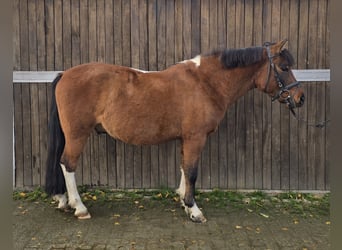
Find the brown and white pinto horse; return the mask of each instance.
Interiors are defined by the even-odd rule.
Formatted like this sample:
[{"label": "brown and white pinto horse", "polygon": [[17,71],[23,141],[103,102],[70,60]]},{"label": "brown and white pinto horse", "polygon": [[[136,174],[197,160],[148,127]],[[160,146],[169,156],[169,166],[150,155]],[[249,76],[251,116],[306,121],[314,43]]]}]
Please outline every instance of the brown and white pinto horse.
[{"label": "brown and white pinto horse", "polygon": [[[53,91],[51,113],[49,124],[49,144],[46,181],[46,191],[57,199],[59,209],[68,205],[75,209],[75,215],[79,218],[90,218],[88,211],[82,202],[78,193],[74,175],[79,157],[88,138],[93,129],[104,131],[116,139],[135,145],[156,144],[174,139],[180,139],[182,143],[181,181],[177,191],[187,214],[196,222],[206,222],[205,218],[195,202],[194,195],[199,157],[209,134],[216,130],[227,109],[239,98],[248,91],[255,88],[271,96],[275,100],[285,103],[291,110],[304,104],[304,93],[292,72],[293,59],[288,50],[283,48],[285,40],[277,43],[268,43],[261,47],[219,50],[206,55],[200,55],[190,60],[185,60],[160,72],[147,72],[121,66],[98,63],[90,63],[76,66],[58,75],[53,83]],[[65,194],[67,190],[68,200]]]}]

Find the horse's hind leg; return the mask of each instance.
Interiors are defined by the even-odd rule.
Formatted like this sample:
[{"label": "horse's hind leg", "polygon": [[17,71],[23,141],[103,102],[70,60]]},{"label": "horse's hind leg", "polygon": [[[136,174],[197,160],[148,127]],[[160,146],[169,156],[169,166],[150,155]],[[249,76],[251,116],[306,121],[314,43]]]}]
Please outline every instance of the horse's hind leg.
[{"label": "horse's hind leg", "polygon": [[68,195],[68,203],[70,207],[75,209],[74,215],[80,219],[87,219],[91,218],[91,217],[87,209],[83,203],[78,192],[75,177],[75,171],[77,166],[77,162],[83,149],[83,147],[86,142],[88,136],[83,136],[82,138],[74,139],[75,140],[69,139],[66,135],[66,142],[64,151],[61,160],[61,166],[65,178],[65,182]]},{"label": "horse's hind leg", "polygon": [[189,215],[192,221],[201,223],[206,222],[206,218],[203,215],[200,209],[197,207],[194,196],[195,190],[195,184],[197,177],[198,165],[198,161],[206,140],[206,136],[200,136],[197,138],[191,138],[191,140],[184,140],[183,143],[182,153],[183,155],[183,163],[181,167],[181,172],[182,174],[179,189],[178,187],[177,192],[180,196],[181,201],[186,213]]}]

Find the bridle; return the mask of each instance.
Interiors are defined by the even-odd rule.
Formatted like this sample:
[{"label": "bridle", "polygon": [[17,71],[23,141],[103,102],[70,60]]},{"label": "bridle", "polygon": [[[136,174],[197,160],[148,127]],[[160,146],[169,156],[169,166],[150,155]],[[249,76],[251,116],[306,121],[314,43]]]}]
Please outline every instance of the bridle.
[{"label": "bridle", "polygon": [[300,85],[300,82],[296,81],[287,85],[284,82],[276,68],[273,61],[273,57],[274,58],[281,55],[279,54],[272,55],[270,48],[271,43],[267,42],[262,46],[266,48],[269,64],[266,83],[265,86],[264,92],[268,94],[268,85],[269,85],[271,69],[273,69],[275,78],[278,84],[279,88],[279,89],[278,93],[273,96],[272,97],[272,102],[276,101],[277,100],[281,97],[288,106],[295,119],[305,122],[309,126],[320,128],[326,127],[325,126],[325,124],[331,120],[327,120],[317,123],[312,123],[298,117],[297,116],[294,110],[295,106],[293,99],[290,94],[290,89],[291,89]]},{"label": "bridle", "polygon": [[271,69],[273,69],[275,78],[277,83],[278,83],[279,89],[278,93],[273,96],[272,97],[272,102],[276,101],[277,100],[281,97],[284,101],[289,107],[291,112],[295,115],[294,111],[295,105],[292,98],[290,94],[290,89],[291,89],[300,85],[300,82],[296,81],[287,85],[284,82],[276,68],[273,61],[273,57],[274,58],[281,55],[279,54],[272,55],[270,49],[270,47],[271,43],[267,42],[264,45],[265,49],[266,47],[267,54],[269,61],[268,74],[266,82],[264,91],[267,93],[268,87],[270,81],[270,77]]}]

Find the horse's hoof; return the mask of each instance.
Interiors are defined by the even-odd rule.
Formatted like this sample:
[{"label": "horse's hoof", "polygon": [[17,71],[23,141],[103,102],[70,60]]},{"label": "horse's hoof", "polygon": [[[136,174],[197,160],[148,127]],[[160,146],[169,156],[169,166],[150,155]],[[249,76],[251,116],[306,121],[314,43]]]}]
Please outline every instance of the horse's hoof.
[{"label": "horse's hoof", "polygon": [[87,214],[80,215],[76,215],[78,219],[82,220],[86,219],[90,219],[91,217],[90,213],[85,213]]},{"label": "horse's hoof", "polygon": [[201,214],[200,215],[194,216],[195,215],[190,215],[190,218],[193,222],[198,223],[204,223],[208,220]]}]

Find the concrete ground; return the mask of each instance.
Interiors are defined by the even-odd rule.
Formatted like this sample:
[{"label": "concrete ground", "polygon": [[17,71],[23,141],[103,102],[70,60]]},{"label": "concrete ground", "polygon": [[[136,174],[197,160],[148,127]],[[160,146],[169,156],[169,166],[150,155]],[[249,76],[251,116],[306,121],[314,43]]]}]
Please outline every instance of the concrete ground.
[{"label": "concrete ground", "polygon": [[222,206],[215,203],[203,200],[199,204],[208,220],[205,224],[198,224],[191,222],[180,207],[179,203],[170,199],[166,202],[148,198],[141,199],[126,199],[101,202],[97,201],[85,202],[92,216],[91,220],[79,220],[74,217],[72,211],[60,211],[55,208],[56,204],[42,200],[32,201],[21,199],[13,200],[13,239],[15,249],[139,249],[269,249],[307,249],[311,250],[316,249],[322,250],[329,249],[330,215],[316,213],[306,216],[285,212],[275,206],[262,211],[248,207]]}]

